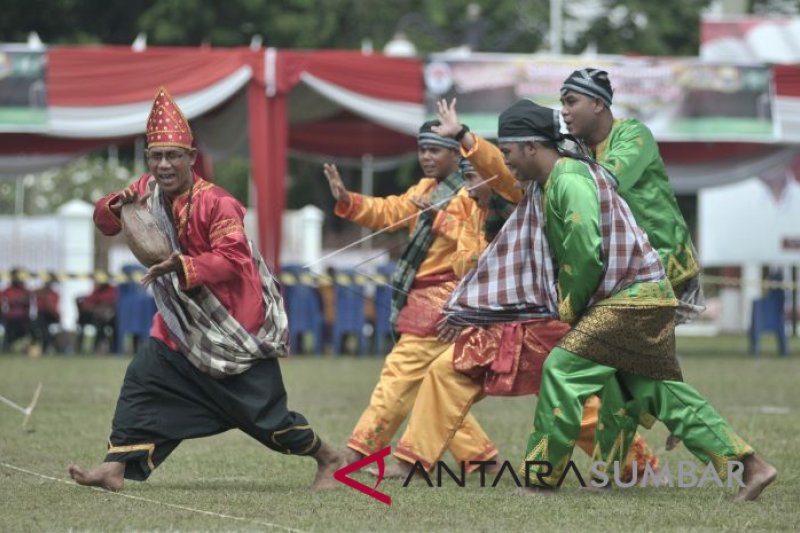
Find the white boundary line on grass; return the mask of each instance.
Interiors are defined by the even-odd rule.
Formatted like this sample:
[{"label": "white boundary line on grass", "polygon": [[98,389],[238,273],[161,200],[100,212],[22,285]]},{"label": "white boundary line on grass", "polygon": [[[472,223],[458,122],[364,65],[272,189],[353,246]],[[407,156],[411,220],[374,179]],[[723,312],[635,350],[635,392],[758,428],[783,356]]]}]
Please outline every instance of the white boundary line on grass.
[{"label": "white boundary line on grass", "polygon": [[[123,493],[110,491],[97,487],[86,487],[86,488],[121,497],[144,502],[156,504],[168,507],[215,517],[225,519],[247,522],[254,524],[271,528],[283,530],[292,533],[307,533],[301,530],[281,525],[249,518],[236,516],[193,508],[171,503],[146,498]],[[32,471],[3,462],[0,462],[0,466],[13,470],[45,479],[62,483],[76,487],[84,487],[74,482],[57,478]]]}]

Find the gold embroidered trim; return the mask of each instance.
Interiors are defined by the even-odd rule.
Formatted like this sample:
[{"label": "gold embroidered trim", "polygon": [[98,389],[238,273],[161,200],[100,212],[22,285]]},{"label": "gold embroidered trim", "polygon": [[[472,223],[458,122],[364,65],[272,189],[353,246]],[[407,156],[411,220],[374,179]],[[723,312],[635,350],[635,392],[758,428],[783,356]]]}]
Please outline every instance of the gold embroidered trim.
[{"label": "gold embroidered trim", "polygon": [[184,274],[185,282],[185,288],[192,288],[199,284],[199,280],[193,258],[181,254],[179,258],[181,262]]},{"label": "gold embroidered trim", "polygon": [[243,226],[239,220],[235,218],[229,218],[218,222],[213,225],[210,232],[209,238],[212,243],[228,235],[239,232],[243,233],[244,229]]},{"label": "gold embroidered trim", "polygon": [[107,453],[126,453],[140,451],[148,451],[148,466],[150,470],[154,470],[155,466],[153,462],[153,455],[155,448],[155,444],[153,443],[119,446],[114,446],[109,440]]},{"label": "gold embroidered trim", "polygon": [[[310,425],[303,425],[301,426],[292,426],[288,428],[281,430],[273,432],[270,438],[275,445],[279,447],[283,446],[276,440],[276,436],[284,434],[290,431],[311,430]],[[313,448],[316,443],[318,436],[314,432],[314,438],[311,445],[308,447],[301,453],[298,455],[303,455]],[[287,447],[286,452],[287,454],[291,454],[291,452]]]}]

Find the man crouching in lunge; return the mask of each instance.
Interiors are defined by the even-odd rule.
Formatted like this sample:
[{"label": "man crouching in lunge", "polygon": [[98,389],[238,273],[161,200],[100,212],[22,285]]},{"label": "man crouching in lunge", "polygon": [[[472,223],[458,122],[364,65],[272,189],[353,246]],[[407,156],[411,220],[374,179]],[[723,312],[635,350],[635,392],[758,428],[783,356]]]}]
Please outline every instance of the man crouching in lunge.
[{"label": "man crouching in lunge", "polygon": [[269,448],[281,453],[314,457],[318,467],[312,490],[334,488],[333,473],[343,465],[341,453],[322,441],[302,415],[287,408],[287,397],[277,359],[288,354],[287,318],[277,284],[258,253],[247,240],[243,228],[244,207],[228,193],[198,176],[192,169],[196,155],[188,122],[164,88],[158,91],[147,125],[149,173],[121,192],[109,194],[96,203],[94,222],[106,236],[121,232],[121,206],[147,198],[147,208],[170,243],[172,255],[151,267],[141,282],[152,286],[158,308],[149,337],[128,367],[117,403],[105,462],[89,471],[72,464],[68,472],[77,483],[116,491],[122,489],[125,478],[143,481],[183,440],[217,434],[237,427]]}]

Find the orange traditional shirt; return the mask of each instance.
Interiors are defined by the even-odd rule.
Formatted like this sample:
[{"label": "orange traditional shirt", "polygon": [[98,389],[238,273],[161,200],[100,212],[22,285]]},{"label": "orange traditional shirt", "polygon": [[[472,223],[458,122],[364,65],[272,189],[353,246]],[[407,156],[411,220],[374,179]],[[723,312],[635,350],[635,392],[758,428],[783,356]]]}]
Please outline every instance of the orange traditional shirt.
[{"label": "orange traditional shirt", "polygon": [[486,215],[486,211],[478,207],[470,218],[462,225],[461,232],[458,239],[456,250],[452,257],[452,265],[455,275],[460,279],[476,266],[481,253],[485,250],[488,245],[484,233],[484,226]]},{"label": "orange traditional shirt", "polygon": [[514,203],[519,203],[524,195],[524,189],[519,186],[519,182],[505,164],[504,156],[498,147],[473,133],[474,145],[468,152],[461,148],[462,156],[468,159],[475,169],[494,191],[507,200]]},{"label": "orange traditional shirt", "polygon": [[[335,212],[338,216],[349,219],[358,224],[375,230],[389,227],[396,229],[407,227],[412,234],[418,220],[415,214],[420,211],[409,199],[415,196],[427,200],[437,185],[437,180],[433,178],[423,178],[401,195],[382,198],[366,196],[350,192],[351,200],[350,204],[336,203]],[[434,219],[433,230],[435,236],[426,256],[416,273],[416,279],[429,276],[453,271],[452,258],[464,225],[478,208],[475,203],[462,188],[443,210],[439,210]]]},{"label": "orange traditional shirt", "polygon": [[[496,146],[473,134],[475,145],[468,151],[461,149],[462,156],[467,158],[481,177],[485,180],[494,191],[508,201],[519,204],[524,195],[524,190],[517,186],[518,182],[505,164],[503,155]],[[458,240],[457,249],[453,256],[453,270],[460,279],[476,266],[479,257],[488,245],[484,233],[484,225],[486,217],[486,210],[476,207],[470,218],[461,227],[461,233]]]}]

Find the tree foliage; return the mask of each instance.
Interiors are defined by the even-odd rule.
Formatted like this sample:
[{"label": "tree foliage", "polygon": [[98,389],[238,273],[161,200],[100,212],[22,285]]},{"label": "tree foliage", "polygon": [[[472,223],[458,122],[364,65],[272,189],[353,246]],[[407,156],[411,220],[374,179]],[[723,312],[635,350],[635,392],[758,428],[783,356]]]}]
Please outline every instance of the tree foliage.
[{"label": "tree foliage", "polygon": [[[130,44],[139,32],[147,32],[149,45],[228,46],[248,45],[254,35],[262,35],[264,45],[285,48],[361,48],[363,40],[369,40],[378,51],[399,31],[404,32],[422,54],[467,44],[480,51],[535,52],[545,46],[549,29],[550,0],[453,0],[446,2],[428,2],[421,0],[398,0],[391,2],[372,0],[228,0],[224,2],[207,2],[200,0],[63,0],[56,2],[41,0],[5,0],[0,25],[0,42],[25,42],[29,31],[37,31],[44,42],[51,44],[83,43]],[[711,0],[674,0],[666,10],[662,4],[648,0],[595,0],[603,5],[602,13],[579,35],[570,36],[567,51],[579,51],[594,42],[600,52],[666,55],[697,54],[700,12]],[[750,0],[752,9],[788,2],[784,0]],[[569,12],[581,9],[581,4],[563,3]]]},{"label": "tree foliage", "polygon": [[156,0],[61,0],[56,2],[45,0],[3,0],[2,5],[2,16],[0,16],[0,42],[25,42],[29,32],[36,31],[46,44],[79,44],[94,43],[117,44],[130,44],[139,30],[138,20],[140,16],[156,4]]},{"label": "tree foliage", "polygon": [[[22,176],[15,180],[0,180],[0,214],[13,214],[40,215],[54,212],[61,204],[73,199],[81,199],[92,204],[107,193],[122,189],[130,183],[133,177],[126,164],[116,164],[97,154],[79,158],[61,167],[52,169],[41,173]],[[17,198],[22,198],[22,205],[17,205]],[[21,207],[22,213],[16,213]]]},{"label": "tree foliage", "polygon": [[602,15],[596,18],[584,33],[577,38],[570,51],[577,52],[584,50],[587,46],[594,45],[599,53],[610,54],[619,54],[697,56],[699,49],[699,32],[701,11],[710,4],[710,0],[671,0],[667,9],[663,3],[648,0],[602,0]]},{"label": "tree foliage", "polygon": [[748,0],[748,12],[753,14],[769,16],[792,15],[797,16],[800,12],[800,2],[797,0]]}]

